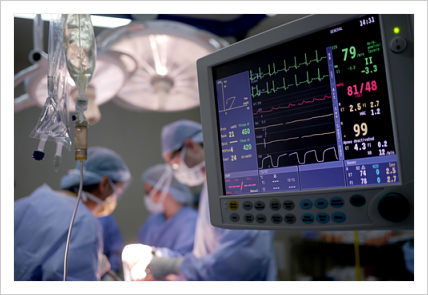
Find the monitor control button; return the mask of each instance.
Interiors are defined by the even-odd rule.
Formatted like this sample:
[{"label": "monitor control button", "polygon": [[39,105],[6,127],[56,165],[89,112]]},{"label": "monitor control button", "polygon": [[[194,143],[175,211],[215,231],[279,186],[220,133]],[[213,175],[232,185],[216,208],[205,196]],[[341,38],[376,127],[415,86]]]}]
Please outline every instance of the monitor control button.
[{"label": "monitor control button", "polygon": [[263,210],[265,207],[265,203],[261,201],[256,201],[254,207],[256,210]]},{"label": "monitor control button", "polygon": [[281,204],[279,200],[271,200],[270,203],[270,207],[271,209],[276,211],[280,209],[281,209]]},{"label": "monitor control button", "polygon": [[254,221],[254,215],[250,214],[245,214],[244,218],[245,220],[245,222],[249,223],[253,223]]},{"label": "monitor control button", "polygon": [[340,208],[344,206],[344,202],[345,203],[343,198],[339,197],[333,197],[330,199],[330,203],[331,207],[336,208]]},{"label": "monitor control button", "polygon": [[410,214],[410,205],[407,199],[402,195],[398,193],[387,193],[379,202],[377,208],[381,216],[385,219],[392,222],[401,222],[405,220]]},{"label": "monitor control button", "polygon": [[406,48],[407,46],[407,42],[404,38],[400,37],[396,37],[392,39],[390,43],[390,47],[391,51],[395,53],[399,53],[403,52]]},{"label": "monitor control button", "polygon": [[252,209],[253,207],[253,203],[250,201],[245,201],[243,204],[243,208],[248,211]]},{"label": "monitor control button", "polygon": [[290,200],[287,200],[283,202],[283,208],[290,211],[294,209],[295,207],[295,206],[294,202]]},{"label": "monitor control button", "polygon": [[346,218],[346,215],[342,212],[335,212],[332,214],[332,218],[333,222],[337,223],[341,223],[345,222]]},{"label": "monitor control button", "polygon": [[294,214],[286,214],[284,218],[284,221],[288,224],[294,224],[296,222],[296,218]]},{"label": "monitor control button", "polygon": [[359,194],[355,194],[357,195],[352,195],[350,198],[350,202],[352,206],[359,207],[361,207],[365,205],[366,204],[366,200],[364,196]]},{"label": "monitor control button", "polygon": [[283,218],[282,217],[282,216],[278,214],[275,214],[271,216],[271,219],[272,223],[278,224],[282,223]]},{"label": "monitor control button", "polygon": [[266,221],[266,216],[262,214],[258,214],[256,217],[257,224],[258,223],[265,223]]},{"label": "monitor control button", "polygon": [[309,213],[304,213],[306,214],[303,214],[301,218],[302,222],[306,224],[310,224],[314,222],[314,217],[313,215]]},{"label": "monitor control button", "polygon": [[328,214],[326,213],[319,213],[318,215],[317,213],[316,219],[318,223],[325,224],[329,222],[330,218]]},{"label": "monitor control button", "polygon": [[311,209],[313,204],[312,205],[312,201],[308,199],[303,199],[305,200],[301,200],[300,203],[300,207],[305,210],[307,210]]},{"label": "monitor control button", "polygon": [[239,221],[240,217],[237,213],[232,213],[230,216],[230,220],[235,223]]},{"label": "monitor control button", "polygon": [[328,201],[327,200],[323,198],[320,198],[314,201],[316,202],[314,203],[315,207],[319,209],[323,209],[327,208],[328,204]]},{"label": "monitor control button", "polygon": [[228,205],[229,209],[234,211],[238,209],[239,207],[239,203],[236,201],[233,200],[229,202]]}]

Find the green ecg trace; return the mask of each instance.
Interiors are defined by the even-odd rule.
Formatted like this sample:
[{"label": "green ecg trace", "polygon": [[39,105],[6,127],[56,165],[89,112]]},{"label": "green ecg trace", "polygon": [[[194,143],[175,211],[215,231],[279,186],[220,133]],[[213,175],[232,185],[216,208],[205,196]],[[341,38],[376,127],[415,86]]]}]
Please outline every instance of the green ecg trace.
[{"label": "green ecg trace", "polygon": [[322,60],[327,58],[327,56],[323,56],[319,58],[317,50],[315,50],[315,59],[309,60],[308,62],[306,52],[304,55],[305,57],[305,61],[298,64],[297,63],[297,59],[295,55],[294,58],[294,65],[287,67],[285,58],[283,61],[284,68],[277,70],[276,67],[275,63],[272,63],[272,70],[270,64],[268,64],[268,72],[266,73],[262,73],[261,68],[260,66],[258,69],[258,73],[253,73],[251,69],[250,72],[250,81],[252,82],[255,80],[259,80],[265,77],[266,76],[272,76],[277,74],[281,72],[287,72],[291,69],[297,69],[304,65],[308,66],[313,62],[320,63]]},{"label": "green ecg trace", "polygon": [[303,84],[310,84],[314,82],[315,81],[320,81],[320,82],[326,78],[330,77],[329,76],[328,74],[321,76],[320,71],[319,67],[317,70],[317,77],[311,78],[309,78],[309,73],[310,72],[306,71],[306,80],[302,81],[299,82],[295,73],[294,76],[294,83],[286,85],[285,78],[283,78],[283,82],[282,86],[278,87],[275,86],[275,82],[273,79],[271,82],[271,86],[269,82],[266,82],[266,87],[263,91],[258,89],[258,85],[254,86],[251,87],[251,94],[252,98],[259,96],[260,96],[265,93],[267,94],[274,93],[282,89],[282,90],[286,91],[288,89],[292,87],[298,87]]}]

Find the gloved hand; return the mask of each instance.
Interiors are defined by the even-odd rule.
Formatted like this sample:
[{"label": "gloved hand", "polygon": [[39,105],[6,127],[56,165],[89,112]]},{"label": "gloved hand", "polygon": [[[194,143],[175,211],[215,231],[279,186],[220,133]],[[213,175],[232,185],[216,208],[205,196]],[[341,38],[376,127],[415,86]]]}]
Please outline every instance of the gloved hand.
[{"label": "gloved hand", "polygon": [[154,279],[157,280],[163,279],[165,277],[170,274],[176,274],[176,275],[180,274],[180,272],[179,268],[184,258],[182,257],[156,257],[155,255],[148,266],[146,272],[153,276]]},{"label": "gloved hand", "polygon": [[152,259],[153,255],[153,251],[152,247],[142,244],[131,244],[125,246],[122,252],[122,258],[124,273],[125,280],[128,281],[143,280],[146,276],[146,269],[148,265]]}]

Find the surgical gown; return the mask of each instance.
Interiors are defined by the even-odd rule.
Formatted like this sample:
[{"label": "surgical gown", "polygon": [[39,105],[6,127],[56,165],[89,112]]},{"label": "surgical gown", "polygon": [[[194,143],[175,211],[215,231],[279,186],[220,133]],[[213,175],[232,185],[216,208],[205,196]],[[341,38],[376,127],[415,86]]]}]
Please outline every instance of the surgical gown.
[{"label": "surgical gown", "polygon": [[141,228],[138,235],[138,242],[151,246],[156,247],[158,252],[163,256],[171,257],[182,256],[192,251],[195,233],[195,229],[197,216],[197,212],[192,208],[184,205],[174,216],[167,220],[165,220],[164,213],[152,214]]},{"label": "surgical gown", "polygon": [[[63,280],[64,256],[68,229],[76,199],[63,193],[53,191],[48,185],[42,185],[29,196],[16,201],[14,207],[14,276],[15,280]],[[98,256],[102,251],[101,228],[98,221],[85,205],[80,204],[74,221],[68,255],[68,273],[67,280],[97,280]]]},{"label": "surgical gown", "polygon": [[120,230],[112,214],[107,216],[98,218],[99,221],[102,227],[104,251],[103,252],[109,260],[111,267],[111,269],[117,272],[121,272],[122,268],[122,263],[121,256],[123,248],[123,241],[121,235]]},{"label": "surgical gown", "polygon": [[274,231],[252,230],[230,230],[211,226],[209,217],[208,196],[206,182],[201,195],[193,252],[185,256],[180,268],[180,270],[187,280],[202,280],[206,281],[225,280],[275,280],[277,272],[273,249],[273,239]]}]

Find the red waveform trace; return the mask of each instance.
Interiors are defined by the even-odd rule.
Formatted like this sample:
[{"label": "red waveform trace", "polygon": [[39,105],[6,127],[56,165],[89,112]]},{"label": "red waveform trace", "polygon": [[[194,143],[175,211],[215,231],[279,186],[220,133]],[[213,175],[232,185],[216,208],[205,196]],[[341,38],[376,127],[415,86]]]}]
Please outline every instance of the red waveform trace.
[{"label": "red waveform trace", "polygon": [[325,97],[319,98],[313,98],[312,100],[306,101],[308,100],[303,100],[300,102],[296,104],[292,103],[290,103],[286,106],[273,107],[269,110],[259,110],[254,113],[254,115],[256,115],[260,113],[266,113],[271,112],[277,110],[284,109],[288,109],[292,107],[301,106],[305,104],[308,104],[313,103],[317,101],[323,101],[327,99],[332,97],[328,95],[323,96]]}]

